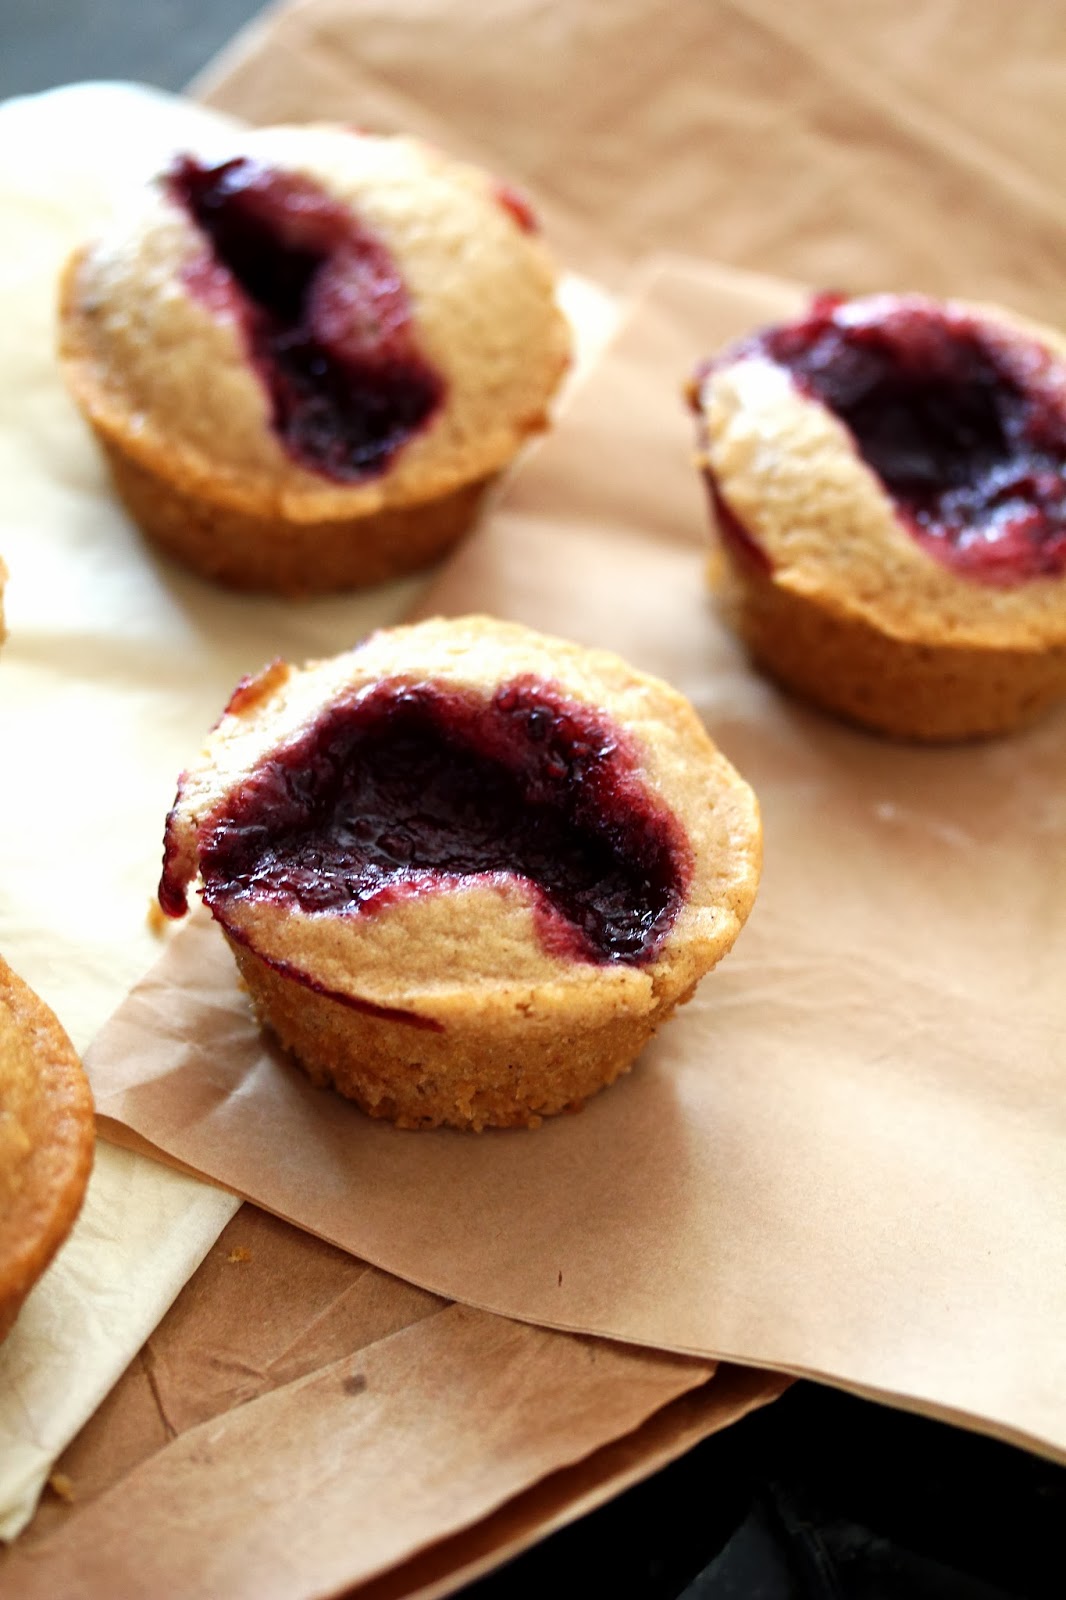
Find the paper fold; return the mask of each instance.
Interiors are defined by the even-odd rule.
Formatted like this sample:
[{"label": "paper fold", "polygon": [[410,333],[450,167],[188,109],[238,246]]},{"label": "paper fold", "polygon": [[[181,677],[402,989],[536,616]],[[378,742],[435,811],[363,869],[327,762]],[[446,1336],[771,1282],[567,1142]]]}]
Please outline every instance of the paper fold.
[{"label": "paper fold", "polygon": [[258,122],[336,118],[387,131],[413,131],[501,170],[533,192],[553,243],[571,268],[617,286],[635,260],[665,249],[852,292],[890,288],[999,300],[1052,321],[1061,320],[1061,262],[1066,252],[1066,202],[1061,188],[1059,126],[1063,89],[1061,20],[1043,0],[970,0],[962,14],[956,0],[870,7],[829,0],[673,0],[667,12],[656,0],[570,0],[564,11],[533,0],[497,0],[490,20],[467,0],[395,5],[388,0],[300,0],[276,14],[268,31],[228,53],[193,85],[206,102]]},{"label": "paper fold", "polygon": [[59,1463],[67,1501],[51,1496],[0,1568],[0,1578],[13,1592],[93,1596],[165,1592],[173,1600],[216,1594],[287,1597],[332,1594],[380,1570],[373,1586],[391,1593],[442,1592],[593,1505],[779,1393],[783,1379],[715,1370],[709,1364],[570,1338],[448,1305],[247,1207],[238,1214],[103,1407]]},{"label": "paper fold", "polygon": [[87,1198],[75,1230],[41,1282],[34,1287],[0,1353],[0,1540],[14,1538],[28,1522],[56,1458],[98,1407],[238,1207],[239,1199],[108,1144],[99,1144]]}]

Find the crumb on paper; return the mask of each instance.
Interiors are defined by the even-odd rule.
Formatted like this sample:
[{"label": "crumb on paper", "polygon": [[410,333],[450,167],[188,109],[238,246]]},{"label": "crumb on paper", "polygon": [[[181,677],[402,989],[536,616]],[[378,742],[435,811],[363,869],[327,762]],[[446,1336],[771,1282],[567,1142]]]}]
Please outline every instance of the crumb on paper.
[{"label": "crumb on paper", "polygon": [[48,1480],[48,1485],[56,1496],[68,1504],[72,1504],[75,1499],[74,1485],[70,1477],[63,1472],[57,1471],[52,1473]]},{"label": "crumb on paper", "polygon": [[252,1252],[244,1246],[236,1246],[228,1252],[227,1259],[229,1263],[237,1264],[250,1262],[252,1259]]},{"label": "crumb on paper", "polygon": [[157,898],[153,897],[149,901],[146,918],[147,925],[150,931],[155,937],[162,938],[169,928],[169,922]]}]

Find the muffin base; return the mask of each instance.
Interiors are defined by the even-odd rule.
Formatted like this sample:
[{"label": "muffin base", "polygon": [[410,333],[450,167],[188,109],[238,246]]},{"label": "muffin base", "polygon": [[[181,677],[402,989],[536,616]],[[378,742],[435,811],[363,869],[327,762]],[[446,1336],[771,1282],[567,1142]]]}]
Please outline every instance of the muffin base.
[{"label": "muffin base", "polygon": [[108,432],[94,428],[119,497],[144,534],[162,550],[205,578],[235,589],[274,593],[294,598],[371,586],[421,570],[444,556],[470,528],[493,477],[481,478],[437,499],[351,518],[300,522],[248,512],[214,502],[182,488],[131,455]]},{"label": "muffin base", "polygon": [[720,547],[711,559],[710,582],[723,617],[746,646],[755,663],[785,687],[818,706],[867,729],[896,738],[924,742],[954,742],[1000,735],[1029,725],[1066,694],[1066,645],[1031,649],[955,644],[949,638],[933,643],[892,637],[860,618],[836,611],[814,598],[783,587],[772,577]]},{"label": "muffin base", "polygon": [[615,1016],[583,1028],[572,1017],[473,1007],[462,1025],[438,1031],[374,1015],[323,995],[276,971],[247,947],[226,935],[257,1013],[317,1086],[331,1086],[368,1114],[407,1129],[447,1126],[478,1132],[487,1127],[538,1127],[545,1116],[580,1110],[587,1099],[625,1073],[661,1023],[693,992],[642,1016]]}]

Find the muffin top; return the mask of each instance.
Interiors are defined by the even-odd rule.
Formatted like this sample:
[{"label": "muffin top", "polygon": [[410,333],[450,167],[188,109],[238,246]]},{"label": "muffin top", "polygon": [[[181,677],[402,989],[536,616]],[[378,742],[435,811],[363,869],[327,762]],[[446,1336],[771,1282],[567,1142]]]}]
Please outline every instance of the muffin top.
[{"label": "muffin top", "polygon": [[26,1295],[68,1233],[79,1210],[90,1171],[94,1137],[93,1110],[89,1088],[76,1053],[51,1011],[0,959],[0,1338],[6,1333]]},{"label": "muffin top", "polygon": [[70,262],[62,291],[60,347],[73,390],[96,423],[146,464],[235,507],[303,520],[356,515],[433,498],[501,469],[529,433],[545,425],[545,408],[569,360],[569,330],[555,303],[553,271],[528,209],[495,179],[412,138],[368,135],[336,125],[243,131],[205,159],[182,154],[132,201],[106,234]]},{"label": "muffin top", "polygon": [[533,991],[581,991],[581,1006],[640,1011],[682,996],[730,948],[752,905],[759,874],[761,839],[755,797],[715,747],[684,697],[617,658],[480,616],[383,630],[346,655],[296,669],[279,662],[242,686],[181,783],[168,824],[161,901],[170,914],[182,914],[189,884],[199,874],[205,901],[229,934],[287,975],[347,1003],[439,1027],[474,995],[521,1008]]},{"label": "muffin top", "polygon": [[1040,649],[1066,640],[1066,342],[1059,334],[997,308],[908,296],[876,295],[853,300],[821,295],[803,319],[747,337],[701,369],[693,392],[702,427],[701,459],[719,503],[723,536],[774,575],[775,581],[905,639],[949,638],[960,644]]}]

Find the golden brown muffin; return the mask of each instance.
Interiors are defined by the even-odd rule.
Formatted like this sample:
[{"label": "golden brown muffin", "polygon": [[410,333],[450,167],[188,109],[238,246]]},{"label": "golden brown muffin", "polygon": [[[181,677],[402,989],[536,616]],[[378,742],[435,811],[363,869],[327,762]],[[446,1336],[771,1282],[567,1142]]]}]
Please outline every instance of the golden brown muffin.
[{"label": "golden brown muffin", "polygon": [[822,295],[800,321],[756,333],[702,368],[692,390],[701,425],[701,461],[713,495],[718,535],[711,579],[724,614],[761,666],[790,688],[832,711],[882,733],[924,740],[949,740],[1001,733],[1030,721],[1066,693],[1066,342],[1056,333],[995,308],[884,295],[849,301]]},{"label": "golden brown muffin", "polygon": [[10,1330],[21,1304],[69,1232],[80,1209],[92,1163],[94,1135],[93,1110],[89,1086],[72,1045],[52,1013],[34,993],[0,959],[0,1339]]},{"label": "golden brown muffin", "polygon": [[181,916],[193,880],[227,936],[260,1014],[311,1075],[402,1127],[536,1125],[544,1115],[574,1108],[629,1067],[649,1037],[732,945],[750,910],[759,877],[761,838],[756,801],[679,694],[614,657],[479,616],[382,630],[349,654],[296,669],[279,662],[240,686],[181,784],[167,824],[161,904]]},{"label": "golden brown muffin", "polygon": [[555,302],[553,270],[528,209],[488,174],[451,160],[422,142],[322,125],[243,131],[207,161],[180,155],[102,237],[70,260],[61,289],[60,352],[70,390],[103,445],[117,489],[137,523],[163,548],[204,575],[235,586],[295,595],[374,583],[422,567],[442,554],[470,524],[485,489],[531,434],[546,426],[546,408],[569,359],[569,333]]}]

